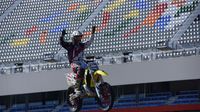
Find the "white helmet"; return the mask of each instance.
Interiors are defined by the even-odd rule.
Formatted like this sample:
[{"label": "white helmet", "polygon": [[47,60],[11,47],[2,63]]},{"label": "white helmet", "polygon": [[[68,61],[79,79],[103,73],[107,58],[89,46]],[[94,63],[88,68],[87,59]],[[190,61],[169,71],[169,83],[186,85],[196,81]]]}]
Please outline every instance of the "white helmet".
[{"label": "white helmet", "polygon": [[79,31],[73,31],[73,33],[71,35],[72,42],[74,43],[76,38],[79,38],[77,37],[84,35]]},{"label": "white helmet", "polygon": [[73,33],[71,35],[72,38],[78,36],[82,36],[83,34],[79,31],[73,31]]}]

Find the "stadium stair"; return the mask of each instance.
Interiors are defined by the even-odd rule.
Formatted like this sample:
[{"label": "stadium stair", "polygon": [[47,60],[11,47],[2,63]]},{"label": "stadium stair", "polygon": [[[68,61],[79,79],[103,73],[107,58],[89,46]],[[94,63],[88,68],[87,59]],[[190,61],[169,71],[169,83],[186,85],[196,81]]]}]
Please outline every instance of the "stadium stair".
[{"label": "stadium stair", "polygon": [[24,0],[17,0],[3,13],[0,17],[0,24],[13,10]]},{"label": "stadium stair", "polygon": [[108,4],[109,0],[103,0],[102,2],[94,11],[85,21],[79,28],[79,31],[83,32],[86,28],[86,27],[90,26],[89,25],[92,21],[104,7]]},{"label": "stadium stair", "polygon": [[[172,38],[167,41],[162,41],[157,43],[160,44],[165,43],[165,45],[163,46],[158,47],[158,49],[163,50],[170,50],[177,49],[181,49],[182,47],[179,43],[178,45],[178,41],[188,28],[193,22],[200,13],[200,2],[197,1],[198,5],[196,7],[187,18],[182,24],[179,28],[177,32],[173,35],[172,34]],[[185,10],[187,9],[182,9]],[[187,10],[189,10],[188,8]]]},{"label": "stadium stair", "polygon": [[178,43],[178,41],[181,37],[183,34],[193,22],[195,19],[200,13],[200,3],[199,1],[198,5],[188,18],[187,18],[179,29],[170,41],[169,40],[168,47],[169,47],[173,49],[175,49],[177,48],[175,47],[182,48]]}]

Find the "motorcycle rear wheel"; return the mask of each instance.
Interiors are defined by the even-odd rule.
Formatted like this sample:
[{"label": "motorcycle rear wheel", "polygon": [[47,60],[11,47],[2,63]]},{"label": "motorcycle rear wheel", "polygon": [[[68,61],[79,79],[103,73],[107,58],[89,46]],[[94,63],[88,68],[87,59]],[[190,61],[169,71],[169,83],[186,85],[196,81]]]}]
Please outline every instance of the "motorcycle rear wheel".
[{"label": "motorcycle rear wheel", "polygon": [[66,98],[67,104],[69,108],[70,111],[73,112],[79,112],[81,110],[82,106],[82,99],[79,97],[76,98],[72,100],[70,96],[74,95],[75,94],[74,87],[72,86],[70,87],[69,87],[66,94]]}]

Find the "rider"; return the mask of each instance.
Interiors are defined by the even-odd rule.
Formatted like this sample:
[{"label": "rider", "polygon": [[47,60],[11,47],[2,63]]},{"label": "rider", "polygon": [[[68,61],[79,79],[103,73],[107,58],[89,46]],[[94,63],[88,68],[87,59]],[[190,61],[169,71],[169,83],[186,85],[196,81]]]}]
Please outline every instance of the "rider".
[{"label": "rider", "polygon": [[90,40],[84,43],[81,42],[83,35],[80,31],[75,31],[71,34],[72,42],[64,42],[64,37],[66,33],[66,30],[63,30],[60,38],[60,42],[61,46],[67,50],[68,52],[68,59],[70,64],[73,71],[76,75],[76,79],[75,90],[76,94],[75,95],[76,97],[80,96],[82,92],[81,93],[81,88],[84,76],[85,68],[86,70],[87,65],[84,60],[83,58],[84,56],[84,49],[88,48],[92,43],[94,40],[95,26],[93,26],[92,29],[92,34]]}]

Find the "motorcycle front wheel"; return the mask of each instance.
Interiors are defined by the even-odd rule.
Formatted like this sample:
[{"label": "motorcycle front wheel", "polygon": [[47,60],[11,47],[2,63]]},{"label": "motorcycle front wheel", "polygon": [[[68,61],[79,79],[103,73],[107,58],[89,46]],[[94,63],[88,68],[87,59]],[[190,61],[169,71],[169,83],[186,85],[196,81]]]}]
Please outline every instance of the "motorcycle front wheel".
[{"label": "motorcycle front wheel", "polygon": [[79,112],[81,110],[82,106],[82,99],[79,97],[72,99],[72,96],[75,94],[74,87],[72,86],[68,88],[66,95],[66,100],[70,111],[73,112]]},{"label": "motorcycle front wheel", "polygon": [[111,85],[105,82],[99,85],[100,97],[96,97],[97,102],[101,110],[106,111],[106,112],[110,110],[111,109],[112,109],[114,101],[114,93],[111,86],[109,86]]}]

